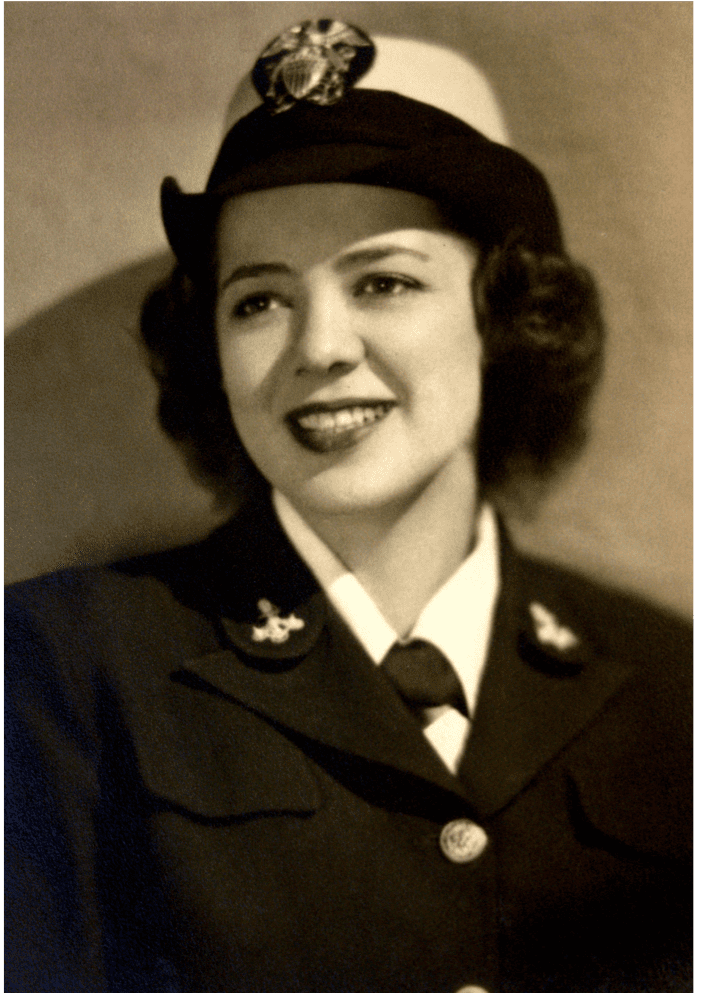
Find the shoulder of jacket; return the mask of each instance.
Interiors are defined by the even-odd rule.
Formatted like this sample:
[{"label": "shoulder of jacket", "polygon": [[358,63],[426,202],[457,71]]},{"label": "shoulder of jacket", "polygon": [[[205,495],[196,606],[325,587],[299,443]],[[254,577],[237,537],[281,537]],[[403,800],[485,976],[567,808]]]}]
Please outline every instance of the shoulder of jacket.
[{"label": "shoulder of jacket", "polygon": [[70,567],[15,582],[5,588],[6,605],[42,608],[57,602],[63,610],[70,609],[71,602],[81,603],[110,589],[121,586],[127,587],[142,584],[148,580],[165,583],[187,574],[200,562],[209,541],[209,537],[199,542],[162,551],[135,556],[104,564]]},{"label": "shoulder of jacket", "polygon": [[67,569],[22,581],[5,588],[6,643],[11,654],[18,656],[22,666],[41,656],[53,658],[59,667],[78,668],[118,664],[118,658],[130,652],[135,657],[160,658],[162,645],[167,643],[185,652],[215,646],[206,610],[197,599],[208,571],[203,564],[203,552],[195,545],[103,565]]}]

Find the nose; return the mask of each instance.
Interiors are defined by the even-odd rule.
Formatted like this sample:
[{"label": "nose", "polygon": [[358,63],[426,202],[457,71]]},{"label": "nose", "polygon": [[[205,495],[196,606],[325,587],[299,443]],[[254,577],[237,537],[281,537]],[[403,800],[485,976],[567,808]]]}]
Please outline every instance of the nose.
[{"label": "nose", "polygon": [[365,345],[352,316],[337,294],[324,293],[310,296],[299,317],[295,348],[296,371],[297,375],[312,374],[341,373],[350,371],[361,363],[365,356]]}]

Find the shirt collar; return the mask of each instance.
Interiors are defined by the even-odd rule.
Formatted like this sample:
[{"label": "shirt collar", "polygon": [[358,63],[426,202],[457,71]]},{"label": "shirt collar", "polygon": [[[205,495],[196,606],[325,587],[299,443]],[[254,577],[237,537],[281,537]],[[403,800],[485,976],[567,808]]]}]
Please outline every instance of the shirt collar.
[{"label": "shirt collar", "polygon": [[[479,512],[476,524],[476,541],[473,550],[455,572],[424,607],[409,637],[424,639],[439,648],[454,667],[461,682],[471,715],[475,710],[480,680],[486,659],[494,611],[500,586],[498,529],[493,509],[485,503]],[[314,575],[330,601],[374,662],[379,665],[392,645],[401,640],[357,579],[310,527],[281,492],[273,490],[273,505],[281,525],[291,543]]]}]

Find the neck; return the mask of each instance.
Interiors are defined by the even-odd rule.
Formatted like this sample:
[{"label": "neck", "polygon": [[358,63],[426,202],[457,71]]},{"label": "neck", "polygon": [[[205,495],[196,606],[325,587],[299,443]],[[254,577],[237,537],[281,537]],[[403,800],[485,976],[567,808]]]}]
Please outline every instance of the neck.
[{"label": "neck", "polygon": [[427,602],[455,571],[473,547],[477,508],[476,486],[472,466],[462,459],[448,464],[420,493],[405,503],[375,510],[332,515],[310,514],[308,510],[301,511],[310,525],[358,579],[396,632],[402,636],[410,631]]}]

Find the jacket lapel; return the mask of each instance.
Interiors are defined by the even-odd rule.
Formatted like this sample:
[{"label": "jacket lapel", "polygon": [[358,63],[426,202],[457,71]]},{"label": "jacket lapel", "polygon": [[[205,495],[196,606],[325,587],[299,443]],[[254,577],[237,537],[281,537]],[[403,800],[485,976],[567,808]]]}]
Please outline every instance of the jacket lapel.
[{"label": "jacket lapel", "polygon": [[446,769],[424,737],[419,726],[388,683],[337,618],[329,617],[316,642],[305,656],[292,665],[276,669],[249,663],[243,655],[225,651],[197,658],[186,663],[183,671],[197,676],[239,705],[265,719],[309,752],[323,748],[428,781],[461,797],[461,785]]},{"label": "jacket lapel", "polygon": [[188,660],[174,678],[195,685],[194,676],[244,708],[262,717],[305,747],[321,746],[435,785],[463,799],[462,786],[443,764],[381,670],[376,667],[330,604],[282,531],[269,505],[264,509],[244,510],[206,543],[219,561],[206,569],[211,579],[219,572],[219,592],[211,598],[224,650]]},{"label": "jacket lapel", "polygon": [[495,618],[492,640],[471,733],[459,774],[464,781],[471,804],[486,819],[510,802],[548,762],[587,725],[632,674],[632,668],[602,655],[573,618],[563,616],[564,606],[556,591],[515,554],[503,532],[501,549],[502,590]]}]

